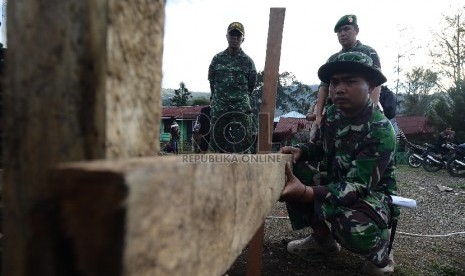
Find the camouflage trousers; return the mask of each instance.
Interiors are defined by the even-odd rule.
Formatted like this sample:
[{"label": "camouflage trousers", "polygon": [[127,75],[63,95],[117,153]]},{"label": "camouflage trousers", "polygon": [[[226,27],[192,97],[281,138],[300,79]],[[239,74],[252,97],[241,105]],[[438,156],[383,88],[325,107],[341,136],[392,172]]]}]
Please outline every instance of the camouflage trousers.
[{"label": "camouflage trousers", "polygon": [[251,114],[240,112],[228,112],[223,114],[212,114],[210,133],[210,144],[213,150],[213,151],[223,153],[254,153],[255,149],[255,142],[256,137],[254,135],[255,129]]},{"label": "camouflage trousers", "polygon": [[[322,211],[322,202],[315,200],[313,204],[291,203],[286,203],[292,227],[296,230],[315,225],[328,222],[331,226],[331,231],[333,236],[342,246],[350,251],[364,256],[374,264],[379,267],[383,267],[387,265],[389,261],[390,232],[386,225],[382,223],[365,209],[368,207],[360,205],[347,207],[337,207],[341,210],[334,217],[325,217]],[[319,171],[312,169],[304,162],[297,162],[293,168],[293,172],[299,179],[303,183],[308,186],[312,186],[319,185],[321,175]]]}]

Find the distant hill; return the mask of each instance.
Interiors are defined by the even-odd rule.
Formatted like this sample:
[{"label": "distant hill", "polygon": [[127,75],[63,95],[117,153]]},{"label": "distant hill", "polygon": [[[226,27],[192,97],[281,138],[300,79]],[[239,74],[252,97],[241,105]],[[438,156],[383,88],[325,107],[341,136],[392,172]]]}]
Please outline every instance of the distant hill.
[{"label": "distant hill", "polygon": [[[174,90],[176,89],[162,88],[162,104],[163,106],[167,106],[171,105],[170,98],[172,98],[174,95]],[[191,100],[198,98],[204,98],[209,99],[211,94],[210,92],[192,92],[191,90],[192,96],[193,96]]]},{"label": "distant hill", "polygon": [[[278,96],[275,113],[275,117],[291,111],[296,111],[301,113],[305,115],[310,105],[316,101],[316,93],[314,92],[318,90],[318,85],[316,84],[308,86],[310,91],[303,91],[301,87],[294,85],[287,86],[284,90],[284,95]],[[174,89],[170,89],[162,88],[162,105],[167,106],[171,105],[170,98],[174,96]],[[198,98],[204,98],[209,99],[211,94],[210,92],[191,92],[193,96],[192,100],[193,99]]]}]

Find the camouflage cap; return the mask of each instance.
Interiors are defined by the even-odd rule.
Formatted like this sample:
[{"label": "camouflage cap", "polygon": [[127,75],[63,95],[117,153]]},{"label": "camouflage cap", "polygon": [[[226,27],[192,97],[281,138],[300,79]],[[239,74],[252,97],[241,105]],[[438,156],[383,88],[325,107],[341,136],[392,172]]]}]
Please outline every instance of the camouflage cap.
[{"label": "camouflage cap", "polygon": [[373,65],[373,60],[367,55],[363,53],[359,52],[346,52],[338,55],[336,59],[332,61],[328,62],[320,67],[318,71],[318,76],[320,80],[326,83],[330,83],[330,78],[336,73],[359,73],[364,76],[365,76],[368,81],[373,81],[377,87],[387,81],[386,77],[385,77],[380,70]]},{"label": "camouflage cap", "polygon": [[227,31],[228,33],[233,30],[237,30],[238,31],[243,35],[245,34],[244,26],[239,22],[233,22],[228,26]]},{"label": "camouflage cap", "polygon": [[354,27],[358,27],[357,23],[357,19],[356,15],[350,14],[349,15],[345,15],[339,19],[334,28],[334,32],[337,33],[337,31],[341,26],[348,25],[353,25]]}]

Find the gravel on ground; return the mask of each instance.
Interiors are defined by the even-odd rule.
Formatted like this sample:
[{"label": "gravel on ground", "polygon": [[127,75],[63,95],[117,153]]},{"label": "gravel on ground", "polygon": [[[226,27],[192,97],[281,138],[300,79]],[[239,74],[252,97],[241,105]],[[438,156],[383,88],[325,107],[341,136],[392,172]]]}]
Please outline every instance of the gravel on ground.
[{"label": "gravel on ground", "polygon": [[[399,196],[415,199],[417,203],[417,209],[402,208],[393,247],[394,251],[395,269],[394,275],[465,275],[465,178],[456,178],[449,176],[444,169],[438,172],[432,173],[424,171],[421,167],[415,169],[401,164],[397,170]],[[363,275],[361,271],[365,259],[344,249],[336,257],[330,258],[321,257],[312,259],[292,256],[286,250],[286,246],[289,241],[306,237],[312,232],[309,228],[297,231],[292,231],[284,203],[277,202],[265,223],[265,233],[262,260],[262,275],[268,276],[279,275]],[[246,247],[225,275],[233,276],[246,274],[247,254]]]}]

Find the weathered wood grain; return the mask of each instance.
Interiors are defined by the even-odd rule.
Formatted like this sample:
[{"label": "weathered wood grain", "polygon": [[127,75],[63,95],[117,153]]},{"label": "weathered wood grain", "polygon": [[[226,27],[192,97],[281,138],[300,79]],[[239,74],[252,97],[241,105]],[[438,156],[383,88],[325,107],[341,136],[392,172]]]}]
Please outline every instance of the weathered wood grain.
[{"label": "weathered wood grain", "polygon": [[62,236],[68,238],[70,246],[60,249],[63,254],[76,257],[68,263],[76,264],[72,270],[84,275],[122,275],[114,269],[122,269],[123,275],[220,275],[228,269],[262,223],[281,193],[284,183],[284,166],[288,156],[279,154],[261,155],[228,155],[210,154],[202,156],[204,161],[194,161],[194,155],[189,156],[146,158],[117,161],[100,161],[81,163],[65,164],[53,172],[52,182],[60,211]]},{"label": "weathered wood grain", "polygon": [[164,0],[97,0],[93,1],[63,0],[38,1],[26,0],[8,1],[8,50],[6,59],[5,80],[6,84],[3,96],[4,116],[4,179],[3,200],[4,206],[3,275],[58,275],[60,271],[52,271],[59,265],[51,263],[56,259],[51,238],[58,230],[50,223],[54,219],[46,214],[54,213],[54,205],[49,199],[49,189],[47,179],[47,171],[59,162],[99,159],[110,159],[152,155],[159,151],[159,142],[161,71],[164,19]]}]

